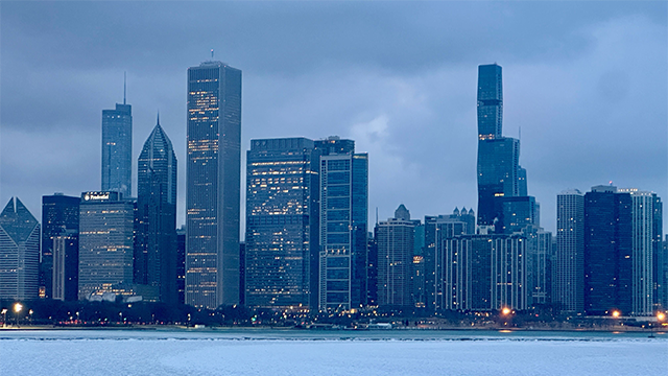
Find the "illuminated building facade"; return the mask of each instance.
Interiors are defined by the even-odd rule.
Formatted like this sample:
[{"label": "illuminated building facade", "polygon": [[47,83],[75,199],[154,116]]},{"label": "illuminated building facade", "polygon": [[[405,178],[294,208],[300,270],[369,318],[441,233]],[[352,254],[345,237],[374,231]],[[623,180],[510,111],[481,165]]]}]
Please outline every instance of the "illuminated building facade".
[{"label": "illuminated building facade", "polygon": [[584,310],[589,315],[606,315],[615,310],[619,310],[624,316],[632,313],[632,277],[633,273],[632,246],[632,200],[629,193],[618,193],[615,186],[594,186],[591,191],[586,193],[584,200]]},{"label": "illuminated building facade", "polygon": [[42,262],[40,268],[40,289],[43,285],[45,292],[45,297],[54,299],[71,301],[77,300],[78,284],[78,243],[79,221],[79,206],[81,199],[78,197],[66,196],[61,193],[57,193],[53,195],[43,196],[42,201]]},{"label": "illuminated building facade", "polygon": [[390,218],[386,221],[382,221],[377,225],[378,259],[378,306],[413,306],[413,256],[415,244],[415,227],[420,223],[410,219],[410,214],[403,204],[395,211],[395,218]]},{"label": "illuminated building facade", "polygon": [[578,189],[562,191],[557,197],[557,215],[556,252],[553,262],[553,302],[559,304],[564,311],[577,313],[583,312],[584,302],[584,196]]},{"label": "illuminated building facade", "polygon": [[293,309],[304,309],[317,308],[317,286],[318,236],[319,154],[315,149],[313,141],[305,138],[284,138],[251,140],[251,148],[247,153],[246,231],[245,252],[245,304],[250,307]]},{"label": "illuminated building facade", "polygon": [[133,290],[133,261],[136,202],[124,200],[119,192],[84,192],[81,197],[79,227],[79,287],[78,296],[79,300],[89,299],[94,295],[100,295],[106,292],[111,292],[125,294],[131,294]]},{"label": "illuminated building facade", "polygon": [[116,104],[115,110],[103,110],[102,115],[102,144],[101,191],[113,191],[121,193],[125,197],[130,197],[132,190],[132,120],[131,105],[126,104],[124,99],[124,104]]},{"label": "illuminated building facade", "polygon": [[241,71],[217,61],[209,61],[188,69],[187,136],[186,195],[186,280],[185,303],[200,308],[214,309],[221,305],[239,304],[240,161],[241,123]]},{"label": "illuminated building facade", "polygon": [[29,300],[38,298],[39,282],[40,238],[40,224],[17,197],[12,197],[0,215],[0,300],[7,299]]},{"label": "illuminated building facade", "polygon": [[326,140],[315,141],[315,147],[322,154],[320,158],[320,220],[319,224],[320,238],[318,306],[320,310],[347,310],[366,305],[368,297],[367,269],[368,265],[367,255],[368,167],[368,154],[354,152],[354,140],[341,140],[336,137],[331,137]]},{"label": "illuminated building facade", "polygon": [[134,265],[135,274],[134,279],[135,283],[151,286],[156,290],[155,299],[168,304],[175,304],[178,297],[176,283],[177,279],[176,274],[177,263],[176,248],[176,230],[177,162],[171,142],[160,125],[159,120],[144,145],[138,161],[138,187],[137,206],[138,226]]}]

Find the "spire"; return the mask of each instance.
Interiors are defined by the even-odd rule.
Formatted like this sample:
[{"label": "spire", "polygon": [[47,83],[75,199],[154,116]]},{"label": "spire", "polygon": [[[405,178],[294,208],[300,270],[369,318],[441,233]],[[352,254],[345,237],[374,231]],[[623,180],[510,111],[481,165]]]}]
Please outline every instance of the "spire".
[{"label": "spire", "polygon": [[160,126],[159,119],[159,109],[157,112],[157,126]]},{"label": "spire", "polygon": [[124,93],[123,103],[125,106],[126,102],[126,73],[124,70]]}]

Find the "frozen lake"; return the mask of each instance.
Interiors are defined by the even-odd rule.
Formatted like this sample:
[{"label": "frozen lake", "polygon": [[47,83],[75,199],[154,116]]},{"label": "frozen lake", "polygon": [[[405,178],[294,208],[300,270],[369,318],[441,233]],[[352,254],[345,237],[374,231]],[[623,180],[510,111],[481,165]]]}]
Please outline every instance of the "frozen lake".
[{"label": "frozen lake", "polygon": [[668,376],[668,334],[658,334],[655,339],[641,333],[579,333],[530,332],[512,333],[456,331],[286,331],[274,330],[184,331],[82,330],[54,331],[20,331],[0,330],[0,375],[312,375],[493,375],[623,375]]}]

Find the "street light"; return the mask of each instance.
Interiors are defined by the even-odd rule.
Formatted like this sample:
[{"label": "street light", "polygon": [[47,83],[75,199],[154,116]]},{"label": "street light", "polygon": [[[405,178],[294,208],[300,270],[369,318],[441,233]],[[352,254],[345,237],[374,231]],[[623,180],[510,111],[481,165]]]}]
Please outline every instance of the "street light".
[{"label": "street light", "polygon": [[18,303],[15,303],[14,308],[16,320],[16,325],[18,328],[19,322],[19,314],[21,311],[23,307],[22,304]]},{"label": "street light", "polygon": [[658,312],[656,318],[657,316],[657,320],[660,322],[664,321],[666,319],[666,315],[662,312]]},{"label": "street light", "polygon": [[6,314],[8,310],[5,308],[3,308],[1,312],[3,316],[3,327],[7,326],[6,325]]},{"label": "street light", "polygon": [[612,313],[613,318],[619,318],[621,316],[621,312],[617,310],[614,310]]},{"label": "street light", "polygon": [[29,320],[31,326],[32,324],[32,316],[34,312],[31,308],[29,311]]}]

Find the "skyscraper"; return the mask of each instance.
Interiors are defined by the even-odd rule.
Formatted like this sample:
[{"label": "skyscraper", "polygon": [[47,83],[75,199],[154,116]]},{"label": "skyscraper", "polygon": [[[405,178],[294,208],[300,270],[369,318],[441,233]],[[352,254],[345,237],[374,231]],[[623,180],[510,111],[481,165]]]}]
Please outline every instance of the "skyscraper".
[{"label": "skyscraper", "polygon": [[17,197],[12,197],[0,215],[0,299],[38,299],[40,247],[40,224]]},{"label": "skyscraper", "polygon": [[632,217],[632,293],[632,313],[636,315],[653,315],[655,307],[658,303],[658,285],[660,285],[658,272],[659,266],[658,260],[661,248],[662,228],[661,224],[662,212],[662,203],[656,193],[632,188],[628,189],[617,189],[621,193],[630,193],[632,201],[631,213]]},{"label": "skyscraper", "polygon": [[320,224],[319,289],[319,310],[328,310],[357,308],[367,304],[367,249],[368,243],[367,234],[368,188],[368,154],[354,152],[354,140],[341,140],[337,137],[331,137],[326,140],[315,141],[315,147],[322,155],[320,159]]},{"label": "skyscraper", "polygon": [[209,61],[188,69],[188,99],[186,187],[186,282],[185,303],[200,308],[214,309],[223,304],[230,305],[239,303],[240,158],[241,114],[241,71],[217,61]]},{"label": "skyscraper", "polygon": [[[79,221],[79,206],[81,199],[78,197],[66,196],[61,193],[42,197],[42,259],[40,275],[41,284],[45,287],[45,297],[63,300],[77,300],[78,282],[78,243]],[[58,285],[58,291],[53,293],[54,280]],[[57,266],[57,271],[54,276],[54,266]],[[57,251],[57,255],[53,253]]]},{"label": "skyscraper", "polygon": [[158,117],[157,123],[144,145],[138,161],[138,191],[137,204],[138,226],[135,254],[135,282],[155,287],[158,300],[170,304],[177,303],[176,270],[176,216],[177,162],[171,142],[160,125]]},{"label": "skyscraper", "polygon": [[102,142],[101,187],[101,191],[113,191],[121,193],[123,197],[130,197],[132,193],[132,120],[131,105],[126,104],[125,91],[124,96],[123,104],[116,104],[115,110],[103,110],[102,115]]},{"label": "skyscraper", "polygon": [[134,295],[133,276],[133,262],[136,202],[124,200],[119,192],[84,192],[81,197],[79,227],[79,287],[78,296],[79,300],[89,299],[93,296],[100,296],[106,293],[113,293],[119,295]]},{"label": "skyscraper", "polygon": [[583,312],[584,304],[584,214],[584,196],[580,191],[575,189],[561,192],[557,197],[557,221],[556,244],[556,254],[553,263],[553,302],[558,303],[565,312]]},{"label": "skyscraper", "polygon": [[319,153],[315,150],[313,141],[305,138],[272,139],[252,140],[250,149],[247,154],[246,234],[245,251],[245,304],[250,307],[293,309],[317,309],[317,263],[319,251],[318,235]]},{"label": "skyscraper", "polygon": [[632,253],[632,200],[629,193],[618,193],[615,186],[594,186],[591,191],[586,193],[584,199],[584,292],[584,308],[586,313],[590,315],[604,315],[609,314],[614,310],[618,310],[625,315],[632,314],[632,270],[633,266]]},{"label": "skyscraper", "polygon": [[419,224],[419,220],[415,221],[410,219],[410,213],[402,203],[395,212],[395,217],[379,223],[377,227],[378,257],[378,306],[402,306],[406,307],[413,306],[412,296],[413,292],[413,257],[415,237],[415,227]]}]

